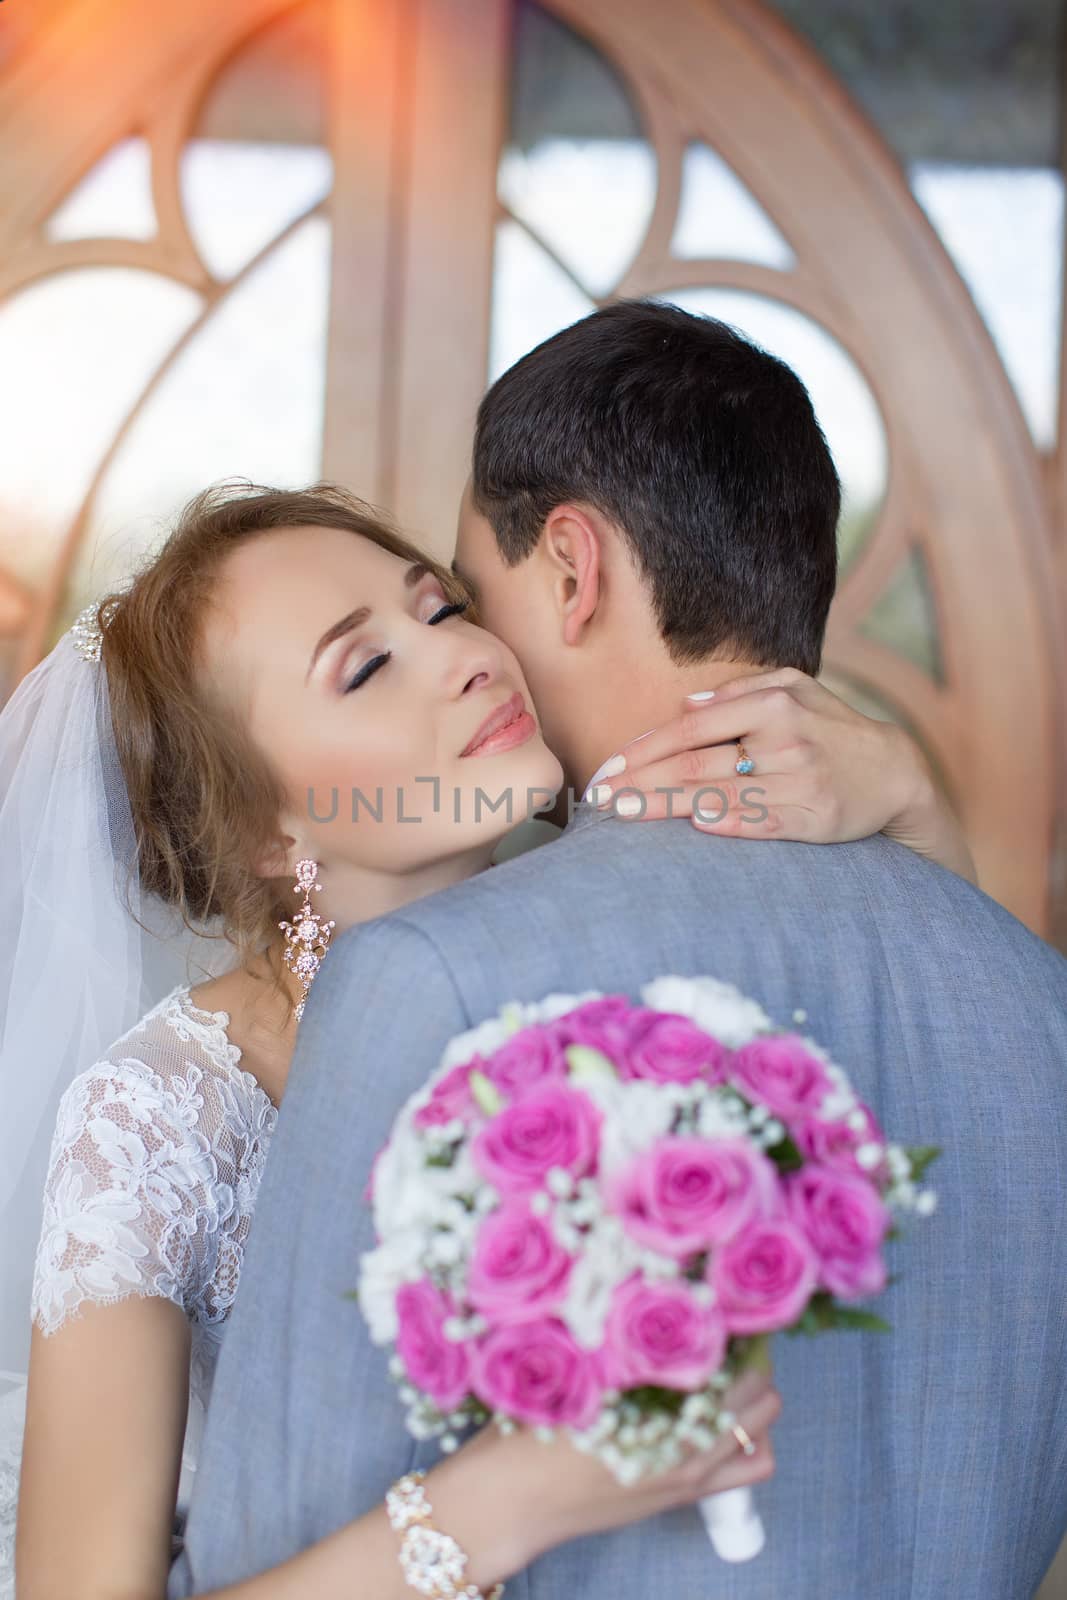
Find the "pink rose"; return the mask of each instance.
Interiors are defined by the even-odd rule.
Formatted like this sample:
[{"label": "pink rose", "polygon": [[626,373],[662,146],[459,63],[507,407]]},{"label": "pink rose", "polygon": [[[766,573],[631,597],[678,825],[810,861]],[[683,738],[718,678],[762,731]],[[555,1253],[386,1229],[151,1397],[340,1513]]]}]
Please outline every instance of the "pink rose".
[{"label": "pink rose", "polygon": [[616,1289],[606,1325],[605,1342],[600,1353],[604,1380],[608,1386],[623,1389],[647,1383],[682,1390],[699,1389],[720,1366],[726,1351],[727,1332],[717,1307],[701,1305],[689,1285],[677,1281],[649,1282],[636,1274]]},{"label": "pink rose", "polygon": [[632,1028],[632,1019],[636,1008],[626,995],[613,995],[589,1002],[560,1018],[550,1026],[562,1048],[574,1044],[598,1050],[615,1063],[621,1070],[624,1065]]},{"label": "pink rose", "polygon": [[608,1205],[622,1218],[628,1233],[640,1243],[672,1257],[681,1258],[731,1239],[755,1217],[772,1215],[781,1205],[777,1172],[771,1161],[742,1138],[705,1139],[693,1136],[670,1136],[661,1139],[606,1186]]},{"label": "pink rose", "polygon": [[470,1075],[473,1069],[481,1064],[478,1057],[471,1061],[455,1067],[442,1078],[433,1088],[429,1102],[417,1111],[414,1118],[415,1126],[422,1127],[445,1125],[457,1118],[467,1120],[475,1114],[476,1110],[470,1087]]},{"label": "pink rose", "polygon": [[497,1324],[548,1313],[556,1307],[565,1293],[573,1260],[556,1239],[549,1223],[531,1213],[527,1202],[514,1200],[488,1216],[478,1231],[468,1277],[467,1296],[472,1306]]},{"label": "pink rose", "polygon": [[816,1113],[833,1086],[822,1061],[813,1054],[798,1036],[787,1034],[756,1039],[736,1052],[730,1066],[730,1079],[742,1094],[755,1103],[763,1103],[780,1117],[790,1118],[806,1111]]},{"label": "pink rose", "polygon": [[464,1344],[446,1339],[443,1330],[444,1321],[455,1313],[452,1303],[427,1277],[415,1283],[403,1284],[397,1293],[396,1304],[399,1327],[396,1347],[411,1383],[430,1396],[442,1412],[452,1410],[463,1401],[470,1388],[468,1353]]},{"label": "pink rose", "polygon": [[856,1151],[862,1144],[875,1143],[885,1146],[885,1135],[870,1109],[861,1103],[856,1109],[864,1116],[864,1127],[855,1131],[844,1121],[826,1121],[814,1116],[804,1115],[791,1121],[790,1132],[801,1154],[806,1160],[856,1175],[880,1180],[888,1175],[885,1160],[873,1169],[863,1169],[856,1158]]},{"label": "pink rose", "polygon": [[563,1323],[552,1317],[500,1327],[479,1340],[473,1353],[474,1391],[487,1406],[517,1420],[531,1425],[589,1427],[599,1412],[602,1396],[596,1356],[579,1348]]},{"label": "pink rose", "polygon": [[717,1303],[729,1332],[739,1334],[769,1332],[789,1327],[801,1316],[817,1286],[818,1261],[806,1235],[791,1221],[780,1218],[755,1223],[712,1255],[707,1274],[716,1294]]},{"label": "pink rose", "polygon": [[561,1044],[551,1029],[537,1024],[524,1029],[514,1035],[492,1055],[483,1067],[485,1074],[508,1100],[547,1081],[566,1079],[567,1067]]},{"label": "pink rose", "polygon": [[532,1089],[499,1112],[478,1133],[472,1145],[472,1156],[481,1174],[503,1193],[523,1193],[539,1188],[550,1169],[559,1167],[580,1178],[595,1168],[599,1145],[600,1113],[584,1093],[551,1083]]},{"label": "pink rose", "polygon": [[891,1223],[891,1215],[870,1180],[823,1167],[808,1166],[785,1179],[788,1213],[806,1235],[818,1256],[820,1281],[825,1288],[847,1300],[879,1293],[886,1285],[886,1269],[882,1254],[882,1243]]},{"label": "pink rose", "polygon": [[622,1071],[623,1078],[684,1083],[700,1080],[710,1083],[719,1083],[725,1080],[729,1050],[685,1017],[648,1010],[638,1010],[634,1012],[626,1059]]}]

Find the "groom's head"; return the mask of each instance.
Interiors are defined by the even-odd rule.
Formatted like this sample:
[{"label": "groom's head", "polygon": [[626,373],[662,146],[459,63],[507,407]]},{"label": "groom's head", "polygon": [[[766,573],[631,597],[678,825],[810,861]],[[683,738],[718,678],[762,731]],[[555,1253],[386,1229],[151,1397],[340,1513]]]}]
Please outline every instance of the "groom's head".
[{"label": "groom's head", "polygon": [[471,477],[461,509],[455,566],[474,589],[485,626],[504,637],[523,666],[549,741],[573,771],[573,725],[614,695],[616,703],[691,678],[696,665],[710,662],[817,671],[836,575],[836,527],[840,503],[839,480],[806,391],[791,369],[724,324],[653,302],[621,302],[594,313],[539,346],[496,381],[479,406]]}]

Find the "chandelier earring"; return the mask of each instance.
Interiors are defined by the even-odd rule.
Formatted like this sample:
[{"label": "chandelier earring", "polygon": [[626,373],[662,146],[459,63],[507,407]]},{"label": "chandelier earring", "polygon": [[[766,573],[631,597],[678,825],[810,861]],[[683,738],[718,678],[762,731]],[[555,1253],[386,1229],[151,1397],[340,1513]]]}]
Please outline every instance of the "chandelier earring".
[{"label": "chandelier earring", "polygon": [[317,880],[318,864],[309,858],[296,862],[296,882],[293,893],[304,895],[304,904],[298,909],[296,922],[281,921],[278,925],[285,935],[286,947],[283,956],[285,963],[300,980],[303,993],[294,1013],[298,1022],[302,1017],[308,992],[325,955],[332,931],[336,925],[334,919],[323,923],[319,915],[311,909],[311,895],[313,891],[321,891],[322,885]]}]

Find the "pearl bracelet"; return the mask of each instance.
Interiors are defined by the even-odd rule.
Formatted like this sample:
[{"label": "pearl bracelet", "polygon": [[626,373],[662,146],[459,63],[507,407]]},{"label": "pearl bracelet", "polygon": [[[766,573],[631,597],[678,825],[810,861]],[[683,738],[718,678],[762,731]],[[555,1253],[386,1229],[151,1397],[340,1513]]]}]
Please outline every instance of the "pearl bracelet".
[{"label": "pearl bracelet", "polygon": [[463,1583],[468,1558],[456,1540],[431,1526],[432,1510],[423,1486],[426,1473],[420,1470],[402,1476],[387,1492],[385,1501],[388,1518],[393,1529],[403,1535],[398,1558],[407,1584],[429,1600],[500,1600],[505,1586],[500,1582],[488,1593]]}]

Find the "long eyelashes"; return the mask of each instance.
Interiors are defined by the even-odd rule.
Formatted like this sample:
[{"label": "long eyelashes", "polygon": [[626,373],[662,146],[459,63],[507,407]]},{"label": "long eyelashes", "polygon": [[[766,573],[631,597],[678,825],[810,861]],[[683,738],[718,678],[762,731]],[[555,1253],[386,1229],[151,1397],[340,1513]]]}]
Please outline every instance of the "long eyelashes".
[{"label": "long eyelashes", "polygon": [[386,652],[373,658],[362,667],[350,683],[346,686],[345,693],[350,692],[363,684],[382,666],[391,658],[391,652]]},{"label": "long eyelashes", "polygon": [[466,611],[470,604],[469,600],[446,605],[428,620],[428,625],[434,625],[453,615],[460,614]]},{"label": "long eyelashes", "polygon": [[[348,693],[360,686],[391,659],[392,652],[384,652],[365,663],[343,692]],[[427,621],[427,625],[436,625],[451,616],[463,613],[469,608],[469,600],[444,606]]]}]

